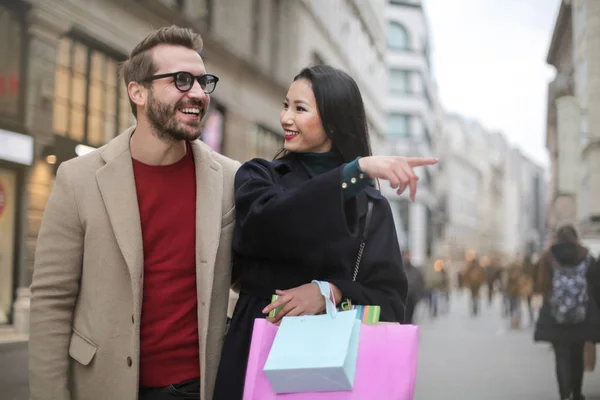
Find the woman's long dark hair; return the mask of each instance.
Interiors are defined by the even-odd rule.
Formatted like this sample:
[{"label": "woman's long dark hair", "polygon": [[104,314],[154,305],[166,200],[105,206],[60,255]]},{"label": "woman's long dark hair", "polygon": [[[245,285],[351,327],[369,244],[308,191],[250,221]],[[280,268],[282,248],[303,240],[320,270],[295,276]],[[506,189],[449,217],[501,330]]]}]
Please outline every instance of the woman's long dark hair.
[{"label": "woman's long dark hair", "polygon": [[[371,152],[366,115],[364,105],[360,91],[354,79],[346,73],[330,66],[321,65],[304,68],[293,80],[305,79],[310,82],[314,93],[319,114],[325,133],[332,142],[333,150],[339,152],[343,158],[345,163],[352,161],[358,157],[371,156]],[[281,150],[275,158],[287,153]]]}]

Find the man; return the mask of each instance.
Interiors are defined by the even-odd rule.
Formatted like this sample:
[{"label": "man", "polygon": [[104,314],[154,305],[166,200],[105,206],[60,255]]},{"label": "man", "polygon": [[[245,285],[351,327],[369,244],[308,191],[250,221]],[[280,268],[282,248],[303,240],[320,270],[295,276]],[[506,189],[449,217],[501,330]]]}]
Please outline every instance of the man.
[{"label": "man", "polygon": [[425,283],[423,274],[420,269],[414,266],[411,261],[411,255],[410,250],[405,250],[402,255],[403,257],[403,263],[407,277],[408,285],[408,293],[406,305],[405,319],[405,323],[409,324],[413,324],[415,308],[423,296],[425,289]]},{"label": "man", "polygon": [[231,276],[231,245],[234,216],[233,179],[239,164],[214,152],[200,141],[201,121],[206,112],[218,78],[207,74],[199,52],[203,46],[200,36],[187,29],[169,27],[153,32],[134,48],[129,59],[123,66],[123,74],[137,124],[94,152],[62,164],[58,170],[54,187],[47,204],[38,239],[31,292],[30,381],[32,399],[70,400],[143,399],[199,398],[211,399],[225,328]]}]

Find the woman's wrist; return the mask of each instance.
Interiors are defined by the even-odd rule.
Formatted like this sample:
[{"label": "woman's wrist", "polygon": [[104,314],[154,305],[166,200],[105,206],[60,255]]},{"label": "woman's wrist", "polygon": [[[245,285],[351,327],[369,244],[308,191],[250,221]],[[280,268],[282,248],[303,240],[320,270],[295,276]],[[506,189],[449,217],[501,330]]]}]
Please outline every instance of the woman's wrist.
[{"label": "woman's wrist", "polygon": [[341,303],[342,299],[342,293],[340,289],[334,284],[330,282],[329,283],[334,298],[336,306]]}]

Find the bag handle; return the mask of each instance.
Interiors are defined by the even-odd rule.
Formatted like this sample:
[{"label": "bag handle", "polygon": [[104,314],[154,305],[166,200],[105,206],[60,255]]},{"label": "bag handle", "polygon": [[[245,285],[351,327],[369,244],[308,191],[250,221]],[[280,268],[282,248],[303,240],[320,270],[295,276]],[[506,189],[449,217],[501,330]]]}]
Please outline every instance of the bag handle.
[{"label": "bag handle", "polygon": [[361,244],[360,244],[354,271],[352,280],[355,281],[357,277],[365,246],[369,231],[368,229],[372,218],[373,208],[373,204],[372,200],[368,200],[367,208],[367,212],[361,240]]},{"label": "bag handle", "polygon": [[334,300],[334,296],[333,291],[329,282],[314,280],[310,283],[316,283],[319,287],[321,293],[325,299],[326,305],[326,314],[330,316],[333,320],[336,317],[337,311]]}]

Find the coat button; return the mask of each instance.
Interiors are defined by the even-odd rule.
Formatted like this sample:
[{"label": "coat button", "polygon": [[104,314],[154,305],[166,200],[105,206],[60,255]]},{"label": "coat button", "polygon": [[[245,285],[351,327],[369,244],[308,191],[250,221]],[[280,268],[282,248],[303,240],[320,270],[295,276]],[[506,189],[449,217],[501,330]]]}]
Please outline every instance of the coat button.
[{"label": "coat button", "polygon": [[132,323],[135,323],[134,320],[135,322],[133,314],[131,318]]},{"label": "coat button", "polygon": [[131,367],[132,365],[132,361],[131,357],[127,357],[127,363],[128,367]]}]

